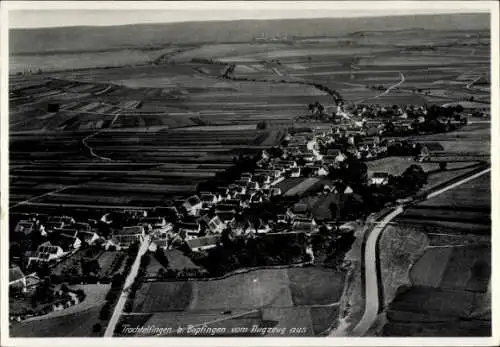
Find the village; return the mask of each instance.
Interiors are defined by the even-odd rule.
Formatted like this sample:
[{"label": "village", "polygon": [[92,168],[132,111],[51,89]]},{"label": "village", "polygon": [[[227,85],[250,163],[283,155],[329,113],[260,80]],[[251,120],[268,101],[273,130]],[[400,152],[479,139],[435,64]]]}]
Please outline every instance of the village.
[{"label": "village", "polygon": [[[188,248],[191,253],[210,250],[220,245],[224,236],[252,238],[275,234],[299,234],[312,235],[320,231],[332,234],[352,233],[352,222],[371,211],[365,198],[367,186],[376,191],[390,182],[392,176],[386,172],[372,172],[368,175],[364,162],[392,155],[411,155],[416,163],[429,159],[429,151],[424,144],[399,140],[393,132],[411,132],[419,124],[430,124],[428,111],[422,107],[391,108],[393,122],[381,117],[370,118],[367,114],[388,111],[384,108],[376,110],[363,108],[352,109],[347,114],[341,106],[337,108],[333,124],[289,129],[280,146],[264,150],[254,156],[239,157],[232,168],[218,178],[199,186],[197,192],[185,199],[170,201],[152,210],[137,210],[107,211],[98,219],[81,220],[67,215],[49,215],[41,213],[24,213],[12,214],[13,237],[11,243],[11,262],[9,285],[20,293],[33,293],[45,275],[51,275],[51,269],[86,248],[117,252],[123,252],[144,242],[151,252]],[[435,124],[446,124],[448,128],[439,127],[433,131],[451,130],[466,123],[457,115],[463,109],[456,109],[445,118],[438,119]],[[31,251],[16,252],[16,247],[22,250],[27,242]],[[314,259],[314,253],[308,247],[309,259]],[[311,199],[324,201],[319,204],[310,204]],[[98,280],[107,282],[103,275]],[[409,120],[407,113],[413,109]]]}]

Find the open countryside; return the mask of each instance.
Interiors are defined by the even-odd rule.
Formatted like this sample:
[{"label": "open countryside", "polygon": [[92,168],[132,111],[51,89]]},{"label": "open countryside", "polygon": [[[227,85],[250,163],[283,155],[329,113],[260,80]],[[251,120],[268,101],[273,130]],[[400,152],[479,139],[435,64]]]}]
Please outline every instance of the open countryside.
[{"label": "open countryside", "polygon": [[[332,337],[361,336],[483,337],[491,335],[491,178],[490,41],[489,14],[475,13],[432,16],[350,18],[349,25],[341,18],[255,21],[253,28],[246,22],[206,22],[123,26],[85,29],[85,34],[97,43],[75,42],[82,28],[11,29],[9,79],[9,334],[15,337],[266,336]],[[128,329],[137,326],[172,327],[166,331]],[[45,45],[38,45],[38,35],[45,36]],[[232,27],[234,37],[220,32]]]}]

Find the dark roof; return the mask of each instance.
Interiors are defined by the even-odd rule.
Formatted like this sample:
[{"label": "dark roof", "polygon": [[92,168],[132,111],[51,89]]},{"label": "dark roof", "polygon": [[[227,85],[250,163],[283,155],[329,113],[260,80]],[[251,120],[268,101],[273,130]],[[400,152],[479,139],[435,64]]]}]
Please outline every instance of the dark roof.
[{"label": "dark roof", "polygon": [[90,230],[90,225],[89,223],[78,222],[71,226],[75,229],[80,230]]},{"label": "dark roof", "polygon": [[220,212],[222,213],[217,213],[217,215],[220,219],[221,220],[225,222],[226,221],[233,220],[231,219],[235,218],[235,213],[231,212]]},{"label": "dark roof", "polygon": [[79,231],[77,235],[78,238],[83,241],[87,242],[91,240],[95,233],[91,231]]},{"label": "dark roof", "polygon": [[219,243],[221,239],[220,235],[211,235],[213,236],[208,236],[191,239],[186,241],[186,242],[190,248],[196,248],[206,246],[214,246],[218,244],[216,243]]},{"label": "dark roof", "polygon": [[214,194],[208,193],[204,194],[201,194],[201,200],[205,202],[208,202],[213,201],[214,197]]},{"label": "dark roof", "polygon": [[334,155],[336,156],[340,154],[342,152],[338,149],[330,149],[327,151],[327,155]]},{"label": "dark roof", "polygon": [[181,222],[177,225],[179,229],[196,230],[198,229],[200,225],[199,222]]},{"label": "dark roof", "polygon": [[37,252],[42,253],[56,254],[58,249],[57,248],[58,245],[52,244],[43,244],[38,247]]},{"label": "dark roof", "polygon": [[53,241],[54,245],[58,245],[59,246],[64,250],[70,249],[74,244],[76,240],[76,239],[73,235],[61,234],[57,236],[57,238]]},{"label": "dark roof", "polygon": [[385,172],[375,172],[374,174],[373,172],[373,177],[376,178],[385,178],[389,176],[389,174]]},{"label": "dark roof", "polygon": [[128,226],[130,227],[125,227],[121,229],[117,232],[114,234],[121,235],[129,235],[142,234],[144,230],[145,229],[141,226]]},{"label": "dark roof", "polygon": [[9,268],[9,282],[11,282],[19,280],[25,277],[24,273],[21,270],[18,266],[14,266],[14,267]]},{"label": "dark roof", "polygon": [[[235,211],[236,209],[235,205],[233,204],[218,204],[216,207],[216,211],[227,211],[227,212],[231,211]],[[239,205],[239,202],[238,203]]]},{"label": "dark roof", "polygon": [[201,203],[201,201],[198,196],[194,195],[190,197],[185,200],[192,206],[196,205],[200,203]]},{"label": "dark roof", "polygon": [[296,203],[293,207],[293,212],[296,213],[304,213],[308,211],[308,207],[307,204]]}]

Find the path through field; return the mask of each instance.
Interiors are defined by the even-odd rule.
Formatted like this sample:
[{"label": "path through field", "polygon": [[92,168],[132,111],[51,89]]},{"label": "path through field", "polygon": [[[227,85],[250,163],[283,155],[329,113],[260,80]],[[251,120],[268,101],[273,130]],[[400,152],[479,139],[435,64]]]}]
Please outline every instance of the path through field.
[{"label": "path through field", "polygon": [[397,83],[393,85],[388,88],[387,89],[387,90],[380,94],[374,97],[374,98],[378,98],[386,95],[393,89],[398,87],[404,83],[405,81],[405,77],[403,73],[401,72],[399,72],[399,73],[401,80]]},{"label": "path through field", "polygon": [[[95,153],[93,148],[88,145],[87,140],[99,134],[100,132],[98,131],[82,139],[82,143],[85,147],[89,149],[91,155],[101,160],[107,161],[111,161],[112,159],[105,157],[100,156]],[[113,122],[115,120],[114,118]]]}]

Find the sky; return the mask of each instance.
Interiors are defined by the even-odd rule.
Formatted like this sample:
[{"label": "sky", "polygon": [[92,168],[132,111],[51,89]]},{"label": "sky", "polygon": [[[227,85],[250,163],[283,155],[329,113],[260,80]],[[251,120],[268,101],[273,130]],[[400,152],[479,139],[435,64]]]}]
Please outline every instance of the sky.
[{"label": "sky", "polygon": [[458,13],[487,12],[491,5],[486,1],[457,2],[417,1],[402,2],[395,1],[381,2],[369,1],[371,2],[353,1],[349,2],[335,1],[320,2],[316,1],[304,2],[273,1],[263,2],[186,2],[135,2],[131,1],[121,2],[117,1],[113,2],[67,2],[63,1],[53,2],[26,2],[8,1],[9,15],[9,28],[61,27],[66,26],[104,26],[147,23],[166,23],[192,21],[223,20],[254,19],[316,18],[331,17],[359,17],[445,13]]}]

